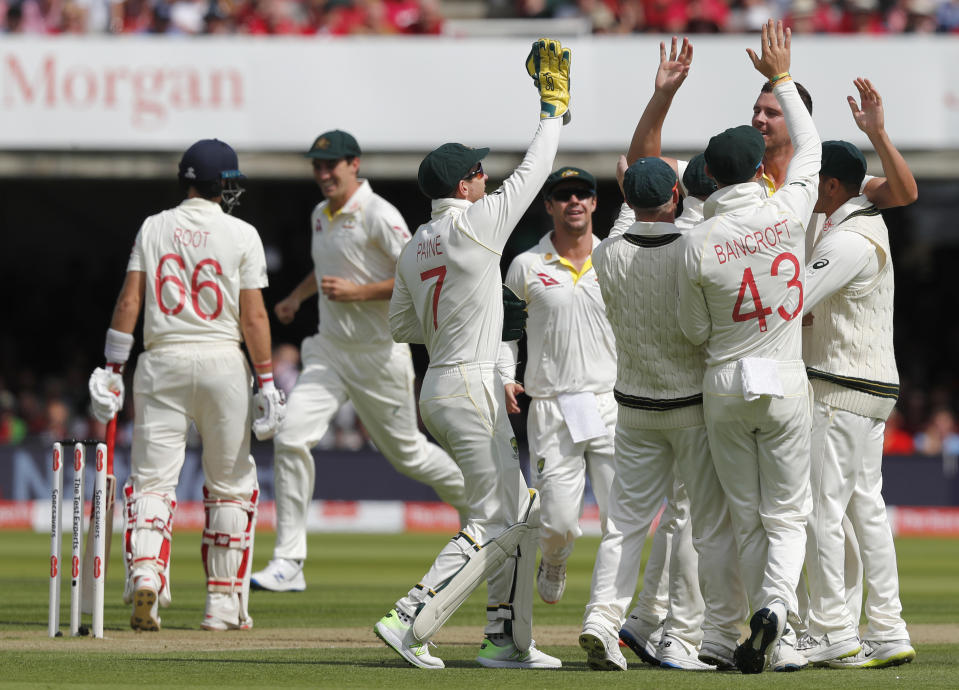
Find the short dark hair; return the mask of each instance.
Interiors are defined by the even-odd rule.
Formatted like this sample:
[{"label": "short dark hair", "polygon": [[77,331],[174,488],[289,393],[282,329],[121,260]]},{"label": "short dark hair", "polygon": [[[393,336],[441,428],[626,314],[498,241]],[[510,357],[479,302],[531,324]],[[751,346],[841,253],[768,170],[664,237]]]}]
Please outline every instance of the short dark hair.
[{"label": "short dark hair", "polygon": [[178,179],[181,193],[188,194],[190,187],[194,188],[201,198],[210,200],[221,196],[223,189],[222,181],[210,181],[190,180],[182,178]]},{"label": "short dark hair", "polygon": [[[813,112],[813,103],[812,98],[807,89],[798,82],[794,81],[801,99],[806,107],[811,116]],[[763,83],[761,90],[761,93],[772,93],[773,85],[768,81]]]}]

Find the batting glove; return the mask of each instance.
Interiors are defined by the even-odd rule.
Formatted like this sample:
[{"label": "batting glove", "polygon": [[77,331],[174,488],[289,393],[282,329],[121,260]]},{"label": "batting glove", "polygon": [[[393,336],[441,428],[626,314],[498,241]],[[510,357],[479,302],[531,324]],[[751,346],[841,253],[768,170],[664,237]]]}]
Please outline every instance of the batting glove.
[{"label": "batting glove", "polygon": [[526,310],[528,304],[516,295],[509,287],[504,284],[503,289],[504,321],[503,320],[502,340],[506,342],[518,340],[522,337],[525,329],[528,314]]},{"label": "batting glove", "polygon": [[271,386],[257,392],[254,397],[254,418],[252,426],[256,438],[262,441],[272,439],[286,415],[286,398],[284,392],[280,389]]},{"label": "batting glove", "polygon": [[88,386],[91,399],[91,406],[94,417],[103,424],[112,420],[123,407],[124,393],[123,379],[121,374],[110,369],[102,368],[95,368],[89,379]]},{"label": "batting glove", "polygon": [[558,40],[544,38],[534,42],[526,61],[526,69],[540,93],[541,119],[562,117],[564,126],[572,118],[569,111],[570,89],[570,62],[571,54],[569,49],[564,49]]}]

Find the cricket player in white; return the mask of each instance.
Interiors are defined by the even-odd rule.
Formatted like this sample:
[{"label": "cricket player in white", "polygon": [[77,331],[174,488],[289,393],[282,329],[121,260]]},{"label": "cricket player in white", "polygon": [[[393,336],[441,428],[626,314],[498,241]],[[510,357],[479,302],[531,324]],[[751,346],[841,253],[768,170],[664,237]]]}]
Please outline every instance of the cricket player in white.
[{"label": "cricket player in white", "polygon": [[392,341],[387,321],[397,259],[410,236],[399,210],[373,191],[368,181],[358,177],[361,151],[353,135],[337,129],[318,135],[306,156],[312,160],[316,180],[325,198],[313,211],[310,222],[314,268],[289,296],[275,306],[280,323],[290,323],[304,300],[319,292],[319,333],[304,340],[301,350],[304,367],[289,399],[289,412],[274,440],[274,480],[277,522],[276,544],[270,564],[252,576],[253,588],[274,591],[303,591],[306,585],[302,567],[307,554],[307,520],[315,482],[315,466],[311,449],[322,439],[338,409],[349,399],[375,444],[397,471],[432,486],[440,498],[463,514],[466,508],[462,472],[441,448],[428,442],[417,426],[413,388],[414,373],[409,346]]},{"label": "cricket player in white", "polygon": [[420,411],[430,433],[448,450],[464,473],[469,508],[467,523],[440,553],[428,572],[374,627],[376,634],[413,666],[434,670],[445,665],[427,649],[430,638],[482,580],[488,580],[487,633],[476,660],[483,666],[499,668],[557,668],[562,662],[537,650],[532,641],[532,585],[538,521],[538,495],[528,490],[518,463],[518,451],[506,410],[504,385],[496,366],[503,325],[503,300],[499,264],[503,246],[550,173],[569,102],[569,53],[557,41],[543,39],[534,43],[526,65],[540,93],[541,122],[523,161],[494,194],[485,195],[486,176],[480,162],[489,151],[447,143],[428,154],[419,167],[418,186],[432,201],[432,219],[419,228],[399,259],[390,311],[390,327],[397,342],[423,342],[431,357],[420,395]]},{"label": "cricket player in white", "polygon": [[568,166],[551,173],[543,188],[543,197],[554,226],[535,247],[518,255],[510,265],[505,281],[506,286],[527,302],[527,363],[524,385],[515,380],[519,341],[502,343],[499,370],[504,379],[508,413],[521,412],[515,396],[524,391],[532,399],[527,422],[533,486],[541,498],[540,561],[536,582],[542,600],[551,604],[560,601],[566,585],[566,562],[581,531],[579,526],[587,473],[598,505],[602,532],[606,529],[609,487],[613,476],[613,439],[617,407],[612,391],[616,373],[615,340],[608,321],[590,254],[599,241],[592,233],[592,215],[597,206],[595,178],[585,170]]},{"label": "cricket player in white", "polygon": [[[220,140],[200,140],[186,151],[179,165],[179,178],[188,198],[176,207],[145,219],[137,236],[106,340],[107,367],[96,369],[89,382],[95,413],[104,422],[122,408],[122,379],[118,371],[128,359],[140,310],[144,306],[144,353],[140,356],[134,378],[135,415],[130,476],[123,490],[127,523],[124,542],[127,576],[124,601],[133,604],[132,629],[156,632],[161,627],[156,605],[170,604],[169,564],[177,485],[190,424],[195,423],[203,442],[204,506],[206,517],[202,546],[208,593],[203,628],[210,630],[249,629],[253,624],[248,612],[249,575],[252,561],[258,490],[255,465],[249,452],[251,420],[259,438],[271,437],[283,415],[283,395],[272,383],[270,329],[260,290],[268,284],[262,243],[254,227],[223,212],[220,202],[231,208],[242,190],[235,184],[240,177],[235,151]],[[258,373],[260,391],[253,400],[250,369],[239,344],[244,341]]]},{"label": "cricket player in white", "polygon": [[[901,613],[895,550],[881,494],[881,467],[885,420],[895,405],[899,389],[893,342],[893,268],[886,227],[878,209],[859,192],[867,164],[859,149],[845,141],[825,141],[816,211],[827,215],[824,231],[808,263],[804,309],[812,323],[804,329],[804,357],[814,394],[811,466],[812,510],[807,528],[806,568],[810,591],[807,633],[799,639],[797,649],[813,663],[829,662],[839,668],[876,667],[904,664],[916,658]],[[866,640],[860,645],[858,622],[845,608],[843,515],[848,515],[858,538],[868,587]]]},{"label": "cricket player in white", "polygon": [[[712,467],[703,419],[701,386],[704,364],[702,348],[689,343],[680,332],[674,316],[675,295],[684,266],[681,234],[673,221],[679,196],[679,182],[673,170],[659,158],[642,158],[627,169],[625,157],[620,164],[625,195],[634,220],[622,236],[615,232],[594,251],[597,272],[616,340],[619,364],[615,392],[620,411],[616,431],[616,472],[610,495],[610,529],[600,545],[580,643],[591,669],[623,670],[626,664],[615,643],[634,590],[643,543],[664,496],[693,513],[693,536],[706,557],[704,566],[714,564],[706,549],[729,550],[734,544],[722,492],[705,490],[719,484]],[[682,578],[684,596],[667,622],[656,657],[663,666],[689,670],[710,670],[716,667],[697,659],[702,638],[703,606],[694,553],[691,577]],[[727,615],[723,626],[711,629],[711,642],[730,652],[738,637],[737,623],[744,614],[726,580],[737,581],[736,573],[719,572],[715,567],[711,579],[703,578],[711,586],[722,575],[722,587],[705,588]],[[632,648],[631,631],[625,627],[619,634]],[[683,483],[697,499],[691,506]]]},{"label": "cricket player in white", "polygon": [[771,20],[762,30],[762,57],[748,51],[755,68],[775,84],[773,91],[783,108],[795,150],[784,187],[768,200],[760,184],[764,143],[758,131],[750,126],[729,129],[711,139],[705,153],[706,169],[720,187],[704,205],[706,221],[687,235],[686,277],[680,280],[679,324],[693,344],[705,343],[704,412],[714,464],[725,493],[736,536],[742,575],[753,612],[750,637],[735,652],[736,665],[744,673],[761,673],[785,630],[787,612],[797,612],[796,592],[805,545],[805,522],[809,509],[809,415],[808,384],[801,356],[802,291],[805,272],[805,228],[815,203],[821,141],[789,75],[790,32]]}]

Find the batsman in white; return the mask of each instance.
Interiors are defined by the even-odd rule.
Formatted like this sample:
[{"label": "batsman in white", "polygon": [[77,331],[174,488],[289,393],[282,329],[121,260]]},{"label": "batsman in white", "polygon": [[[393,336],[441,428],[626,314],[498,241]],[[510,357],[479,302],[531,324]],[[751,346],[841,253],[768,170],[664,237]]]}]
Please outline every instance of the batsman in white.
[{"label": "batsman in white", "polygon": [[541,497],[540,560],[537,578],[539,596],[550,605],[561,600],[566,585],[566,563],[581,532],[580,524],[587,472],[599,508],[601,528],[605,532],[609,489],[613,474],[613,438],[617,406],[613,396],[616,367],[615,343],[590,255],[600,240],[592,234],[592,216],[597,206],[595,177],[583,169],[568,166],[557,169],[548,177],[541,193],[554,227],[531,249],[516,256],[508,270],[504,284],[528,303],[526,384],[515,381],[519,341],[503,342],[500,353],[500,374],[504,377],[507,412],[520,413],[516,395],[525,391],[531,400],[527,425],[531,464],[531,483]]},{"label": "batsman in white", "polygon": [[496,367],[503,326],[503,299],[499,264],[503,246],[550,173],[563,121],[568,118],[570,53],[555,40],[543,39],[535,42],[525,65],[540,94],[540,124],[523,161],[496,192],[485,195],[486,180],[481,161],[489,152],[449,142],[432,151],[422,160],[418,175],[419,188],[432,200],[431,221],[421,225],[399,259],[390,311],[391,332],[398,342],[424,342],[431,358],[420,395],[420,409],[427,428],[459,464],[466,481],[468,519],[462,530],[443,548],[425,576],[374,627],[375,633],[411,665],[426,669],[444,668],[443,661],[430,653],[428,641],[481,582],[488,580],[487,633],[476,661],[493,668],[557,668],[562,662],[538,650],[532,639],[532,595],[539,508],[539,495],[527,489],[518,461],[518,449],[507,414],[503,382]]},{"label": "batsman in white", "polygon": [[412,357],[408,345],[392,342],[388,321],[389,299],[393,289],[396,261],[411,235],[397,208],[373,192],[369,181],[359,177],[361,150],[354,136],[336,129],[317,136],[306,156],[312,161],[314,176],[325,198],[313,211],[310,222],[314,268],[288,296],[274,307],[280,323],[290,323],[304,301],[319,292],[319,331],[303,341],[301,350],[304,367],[290,397],[287,416],[274,438],[274,484],[278,532],[271,562],[252,576],[253,588],[274,591],[303,591],[307,585],[302,571],[307,552],[307,516],[315,485],[315,466],[311,450],[322,439],[338,409],[349,399],[377,448],[399,472],[432,486],[439,497],[464,514],[466,509],[463,474],[450,457],[418,430],[414,404]]},{"label": "batsman in white", "polygon": [[798,612],[797,591],[805,545],[805,522],[811,503],[809,489],[809,403],[801,347],[802,288],[805,275],[805,232],[815,201],[821,147],[818,134],[789,74],[790,32],[771,20],[763,27],[761,57],[748,50],[753,66],[775,84],[773,92],[782,106],[795,150],[785,185],[769,200],[760,184],[765,144],[759,130],[747,125],[727,130],[711,138],[705,152],[706,170],[720,187],[704,204],[705,221],[686,236],[686,272],[680,279],[679,324],[692,343],[706,345],[706,369],[703,382],[704,413],[714,465],[726,495],[737,543],[743,580],[753,615],[748,639],[734,651],[737,667],[744,673],[761,673],[785,630],[787,612]]},{"label": "batsman in white", "polygon": [[[221,140],[199,140],[184,153],[179,165],[179,182],[187,197],[179,206],[145,219],[137,236],[105,342],[106,367],[95,369],[89,383],[94,413],[103,422],[113,417],[123,405],[122,369],[134,344],[133,330],[143,307],[145,352],[139,357],[134,378],[135,415],[130,476],[124,488],[126,527],[124,541],[127,570],[124,602],[133,604],[131,628],[146,631],[160,630],[159,606],[171,603],[169,567],[177,484],[191,421],[195,424],[203,441],[204,507],[206,514],[202,548],[208,591],[202,628],[209,630],[250,629],[253,622],[248,610],[250,566],[252,562],[258,491],[255,465],[250,452],[250,423],[259,438],[270,438],[285,413],[283,393],[272,384],[270,328],[260,289],[268,286],[263,246],[254,226],[228,215],[242,191],[236,152]],[[239,343],[244,342],[257,372],[259,392],[251,396],[251,371]]]},{"label": "batsman in white", "polygon": [[[841,668],[881,667],[907,663],[916,657],[902,616],[895,549],[881,493],[881,468],[885,421],[894,406],[900,389],[893,344],[893,265],[887,229],[878,209],[860,191],[867,164],[860,150],[847,141],[825,141],[823,147],[816,211],[828,216],[807,268],[804,324],[804,357],[814,396],[811,467],[812,510],[807,527],[806,571],[809,583],[808,628],[796,647],[811,662]],[[848,515],[857,536],[868,587],[866,606],[868,626],[865,640],[860,643],[858,611],[850,612],[845,607],[843,514]]]}]

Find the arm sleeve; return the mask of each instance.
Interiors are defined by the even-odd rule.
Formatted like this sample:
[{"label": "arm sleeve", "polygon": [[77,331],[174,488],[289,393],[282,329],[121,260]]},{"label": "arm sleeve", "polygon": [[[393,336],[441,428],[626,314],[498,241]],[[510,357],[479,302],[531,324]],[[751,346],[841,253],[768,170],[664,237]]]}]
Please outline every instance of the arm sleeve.
[{"label": "arm sleeve", "polygon": [[677,160],[677,175],[681,191],[684,196],[688,196],[689,194],[683,182],[683,177],[685,173],[686,169],[688,165],[688,161],[682,160]]},{"label": "arm sleeve", "polygon": [[[509,341],[500,343],[497,367],[501,376],[508,382],[514,382],[518,359],[518,341]],[[529,302],[529,296],[525,278],[527,272],[525,264],[522,260],[522,255],[518,255],[511,263],[503,283],[523,300]]]},{"label": "arm sleeve", "polygon": [[264,249],[260,238],[256,230],[251,225],[247,230],[247,239],[248,247],[240,267],[240,289],[261,289],[268,286],[267,268]]},{"label": "arm sleeve", "polygon": [[701,284],[699,253],[691,241],[691,237],[683,238],[687,243],[684,264],[679,276],[678,323],[686,338],[695,345],[699,345],[707,341],[711,332],[711,320]]},{"label": "arm sleeve", "polygon": [[505,383],[516,383],[516,371],[518,359],[518,341],[510,341],[508,342],[501,342],[500,344],[497,368]]},{"label": "arm sleeve", "polygon": [[774,203],[805,224],[811,215],[818,196],[818,175],[821,164],[821,141],[812,119],[801,99],[794,82],[790,80],[773,88],[773,92],[782,107],[795,152],[788,166],[786,180],[782,187],[772,198]]},{"label": "arm sleeve", "polygon": [[483,245],[497,253],[501,253],[513,230],[539,192],[551,171],[559,141],[562,117],[541,120],[532,142],[522,162],[504,182],[501,188],[481,199],[468,208],[459,221],[462,229]]},{"label": "arm sleeve", "polygon": [[635,214],[633,210],[624,202],[621,206],[620,211],[608,235],[607,239],[612,239],[625,233],[636,221]]},{"label": "arm sleeve", "polygon": [[144,222],[137,234],[134,242],[128,262],[127,271],[146,271],[146,264],[143,245],[144,235],[144,230],[147,223]]},{"label": "arm sleeve", "polygon": [[388,256],[392,258],[395,262],[410,239],[411,235],[404,219],[397,209],[385,201],[378,200],[371,221],[371,235],[375,244]]},{"label": "arm sleeve", "polygon": [[389,306],[389,321],[391,333],[394,341],[401,343],[417,343],[421,344],[425,342],[423,331],[415,310],[411,295],[399,271],[397,271],[392,295]]},{"label": "arm sleeve", "polygon": [[803,311],[808,314],[822,301],[848,285],[858,281],[867,281],[876,275],[881,267],[877,247],[857,232],[834,231],[826,235],[817,245],[813,255],[807,264],[803,303]]}]

